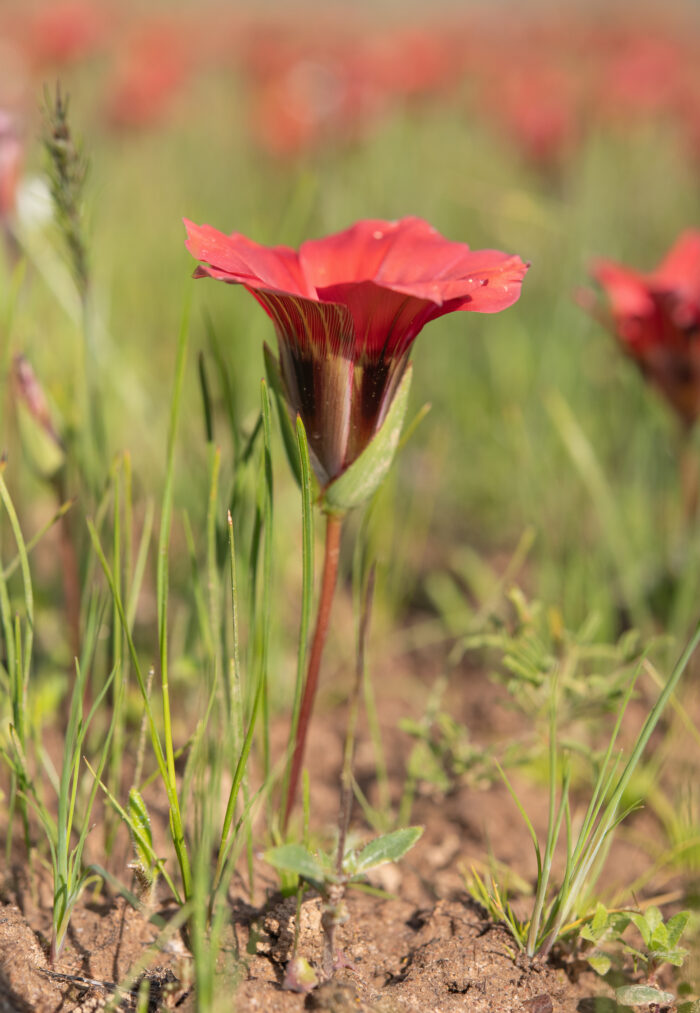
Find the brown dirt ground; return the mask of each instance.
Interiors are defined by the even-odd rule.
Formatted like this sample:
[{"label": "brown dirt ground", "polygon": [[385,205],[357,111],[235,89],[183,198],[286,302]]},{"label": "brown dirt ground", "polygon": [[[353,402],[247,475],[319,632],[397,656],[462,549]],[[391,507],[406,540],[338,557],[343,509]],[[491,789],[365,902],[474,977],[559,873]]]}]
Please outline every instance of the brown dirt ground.
[{"label": "brown dirt ground", "polygon": [[[294,934],[295,901],[279,897],[274,871],[259,861],[255,907],[232,888],[232,925],[221,954],[221,973],[231,975],[231,1009],[261,1013],[291,1013],[311,1009],[338,1013],[372,1011],[379,1013],[596,1013],[611,1013],[618,1009],[601,979],[579,967],[575,976],[550,964],[522,957],[503,928],[493,924],[465,893],[463,870],[492,853],[530,881],[535,867],[529,837],[503,785],[481,789],[461,784],[444,796],[427,791],[417,797],[411,821],[425,826],[423,838],[398,866],[382,866],[371,879],[388,894],[386,900],[357,892],[348,895],[349,921],[339,928],[337,943],[344,958],[334,980],[304,996],[281,988]],[[97,896],[88,890],[73,916],[67,942],[54,969],[48,966],[46,941],[50,931],[50,883],[45,870],[7,869],[0,894],[0,1012],[66,1013],[99,1009],[112,1000],[135,1010],[138,985],[145,975],[150,984],[150,1009],[196,1010],[188,951],[178,935],[150,953],[159,930],[104,886]],[[399,679],[395,662],[385,661],[377,678],[390,776],[395,796],[402,785],[409,739],[396,728],[400,716],[418,716],[439,664],[415,653],[402,659]],[[521,719],[502,706],[503,692],[479,673],[462,667],[454,673],[444,706],[468,725],[478,742],[508,739],[521,731]],[[332,708],[321,698],[309,751],[314,824],[331,826],[336,815],[344,708]],[[604,875],[607,885],[628,884],[650,867],[648,840],[659,833],[650,815],[636,813],[614,847]],[[302,905],[298,951],[316,966],[320,966],[320,900],[310,896]],[[375,761],[366,730],[360,730],[356,770],[358,781],[372,794]],[[544,790],[525,782],[518,785],[537,830],[542,831],[546,816]],[[128,885],[125,847],[114,871]],[[665,877],[661,889],[673,895],[683,885]],[[366,834],[360,812],[354,812],[353,825]],[[280,720],[277,741],[283,743],[286,726]],[[116,991],[130,973],[136,983]],[[167,897],[161,896],[162,913],[167,917]],[[660,887],[652,882],[639,898]]]}]

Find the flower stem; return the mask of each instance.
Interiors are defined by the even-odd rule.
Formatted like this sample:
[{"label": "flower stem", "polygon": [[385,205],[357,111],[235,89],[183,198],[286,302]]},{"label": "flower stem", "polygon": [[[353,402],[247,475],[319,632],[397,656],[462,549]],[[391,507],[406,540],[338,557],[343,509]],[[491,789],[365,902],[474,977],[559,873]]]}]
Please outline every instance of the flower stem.
[{"label": "flower stem", "polygon": [[284,811],[283,832],[286,833],[291,812],[294,807],[303,760],[307,733],[318,682],[322,653],[326,638],[337,577],[340,544],[343,516],[337,514],[327,513],[325,549],[322,582],[315,629],[309,659],[305,683],[300,707]]}]

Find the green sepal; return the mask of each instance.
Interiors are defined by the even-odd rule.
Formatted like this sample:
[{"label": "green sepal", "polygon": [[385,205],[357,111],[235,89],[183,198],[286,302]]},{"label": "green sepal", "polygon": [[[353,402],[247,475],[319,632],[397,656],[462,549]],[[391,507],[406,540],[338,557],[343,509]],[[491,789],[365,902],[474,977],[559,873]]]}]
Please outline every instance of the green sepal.
[{"label": "green sepal", "polygon": [[297,484],[301,487],[301,473],[297,435],[288,410],[284,392],[284,387],[277,358],[265,342],[264,347],[264,358],[267,377],[269,385],[275,396],[285,452],[291,469]]},{"label": "green sepal", "polygon": [[380,428],[364,450],[348,468],[323,491],[322,504],[325,511],[331,513],[343,513],[362,504],[372,496],[386,476],[396,454],[407,410],[413,368],[409,363],[393,398],[385,419]]}]

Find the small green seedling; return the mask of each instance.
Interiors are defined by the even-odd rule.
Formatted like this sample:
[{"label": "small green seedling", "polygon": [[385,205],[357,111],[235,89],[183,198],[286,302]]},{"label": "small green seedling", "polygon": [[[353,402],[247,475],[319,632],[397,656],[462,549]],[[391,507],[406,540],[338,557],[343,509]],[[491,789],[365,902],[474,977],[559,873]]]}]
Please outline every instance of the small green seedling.
[{"label": "small green seedling", "polygon": [[[616,989],[616,1001],[624,1006],[637,1006],[647,1004],[667,1005],[674,1002],[674,996],[658,988],[656,982],[659,970],[667,963],[680,968],[689,952],[678,945],[690,918],[690,911],[678,912],[665,923],[659,909],[653,905],[642,912],[621,912],[609,911],[599,903],[592,918],[579,932],[580,939],[594,943],[594,948],[587,958],[592,968],[603,975],[610,971],[614,957],[603,949],[604,943],[617,944],[623,954],[632,955],[636,971],[641,967],[645,974],[645,980],[641,983],[623,986]],[[642,939],[642,946],[633,946],[623,939],[623,934],[631,923],[636,927]]]},{"label": "small green seedling", "polygon": [[593,944],[593,949],[586,953],[586,959],[592,969],[602,976],[608,973],[613,963],[612,957],[603,947],[607,944],[620,943],[622,935],[629,925],[631,920],[630,912],[624,911],[609,911],[603,904],[599,902],[591,919],[584,924],[579,932],[579,939],[584,942]]},{"label": "small green seedling", "polygon": [[291,843],[270,849],[263,855],[266,861],[284,874],[292,874],[318,892],[322,899],[322,925],[324,936],[323,975],[329,979],[333,973],[335,957],[334,939],[336,927],[348,920],[348,914],[344,899],[346,888],[361,884],[369,871],[383,864],[400,860],[420,838],[423,828],[415,826],[397,830],[375,838],[359,850],[351,846],[346,847],[339,869],[335,849],[328,852],[313,852],[301,844]]},{"label": "small green seedling", "polygon": [[419,719],[407,718],[400,720],[399,728],[415,741],[407,765],[408,782],[415,788],[416,782],[424,782],[442,793],[449,793],[460,781],[481,788],[487,786],[499,776],[492,761],[493,747],[479,745],[473,741],[469,729],[454,718],[443,706],[442,698],[447,685],[446,679],[441,679],[431,695],[425,712]]},{"label": "small green seedling", "polygon": [[[515,915],[497,881],[488,884],[477,878],[470,888],[480,902],[510,929],[516,942],[529,956],[549,954],[556,943],[567,936],[587,918],[590,903],[587,899],[600,872],[611,837],[618,826],[637,806],[623,804],[624,795],[656,726],[700,642],[699,622],[669,677],[661,682],[663,688],[648,714],[626,759],[618,752],[617,741],[623,719],[642,665],[641,660],[628,682],[604,756],[596,761],[592,770],[594,780],[587,809],[577,833],[573,835],[570,792],[571,778],[571,748],[559,742],[557,737],[558,703],[558,669],[552,671],[553,686],[550,692],[549,763],[549,812],[546,838],[542,844],[530,819],[505,772],[499,767],[503,779],[529,831],[538,865],[535,897],[530,918],[524,921]],[[554,854],[562,835],[565,861],[563,879],[555,886],[552,876]],[[666,946],[653,944],[660,952],[672,952],[678,939]],[[644,669],[656,672],[647,658]]]},{"label": "small green seedling", "polygon": [[626,694],[630,673],[641,658],[641,643],[636,630],[626,631],[616,642],[606,643],[600,641],[600,617],[593,613],[578,627],[569,629],[559,609],[527,598],[520,588],[513,586],[505,594],[501,608],[505,615],[493,613],[483,629],[465,636],[461,642],[461,651],[497,651],[498,662],[492,674],[493,680],[506,686],[514,705],[530,719],[547,720],[553,684],[556,680],[558,692],[558,724],[567,728],[580,721],[597,723],[602,716],[617,711]]}]

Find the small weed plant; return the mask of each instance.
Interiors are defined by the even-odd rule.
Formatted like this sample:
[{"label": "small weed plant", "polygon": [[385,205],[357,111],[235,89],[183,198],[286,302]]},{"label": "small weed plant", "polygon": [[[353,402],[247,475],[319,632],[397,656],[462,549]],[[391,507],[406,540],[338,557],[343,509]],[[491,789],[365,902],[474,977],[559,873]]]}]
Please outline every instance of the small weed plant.
[{"label": "small weed plant", "polygon": [[386,863],[399,861],[421,836],[422,827],[409,827],[376,837],[362,847],[358,847],[348,839],[341,855],[337,848],[328,852],[311,850],[301,844],[288,844],[268,850],[265,854],[265,860],[288,877],[291,873],[293,887],[295,878],[318,893],[322,901],[322,925],[324,936],[324,949],[323,970],[326,977],[331,977],[335,961],[335,929],[347,920],[348,914],[344,900],[347,889],[365,883],[367,873]]},{"label": "small weed plant", "polygon": [[[635,975],[641,972],[643,980],[635,984],[619,986],[615,991],[617,1002],[623,1006],[640,1006],[646,1004],[669,1005],[675,1001],[674,995],[657,987],[657,976],[665,964],[681,968],[689,951],[679,944],[691,916],[690,911],[680,911],[665,921],[658,907],[651,905],[642,912],[621,912],[609,911],[599,902],[593,915],[579,930],[579,940],[592,944],[593,949],[586,953],[586,958],[595,971],[602,975],[607,975],[616,963],[619,967],[624,957],[632,957]],[[622,937],[631,925],[636,929],[641,941],[634,945]]]},{"label": "small weed plant", "polygon": [[[638,662],[624,692],[607,746],[602,755],[590,754],[592,790],[583,815],[575,819],[570,795],[572,768],[571,748],[558,735],[558,702],[571,679],[572,669],[570,654],[565,653],[558,659],[546,652],[531,650],[532,631],[526,627],[489,644],[501,643],[509,672],[514,672],[518,687],[524,680],[528,694],[533,683],[541,694],[546,683],[549,696],[548,819],[545,839],[542,843],[505,770],[502,777],[526,824],[534,849],[537,865],[537,878],[531,916],[524,920],[516,916],[504,890],[493,876],[483,879],[475,872],[470,886],[472,894],[494,917],[507,925],[519,947],[531,956],[550,953],[555,944],[577,931],[581,923],[592,918],[590,908],[593,889],[615,830],[638,804],[624,804],[623,799],[652,734],[679,683],[700,640],[699,624],[663,687],[626,756],[617,743],[625,714],[643,664],[651,668],[648,658]],[[555,856],[561,846],[563,872],[557,884],[553,871]]]}]

